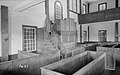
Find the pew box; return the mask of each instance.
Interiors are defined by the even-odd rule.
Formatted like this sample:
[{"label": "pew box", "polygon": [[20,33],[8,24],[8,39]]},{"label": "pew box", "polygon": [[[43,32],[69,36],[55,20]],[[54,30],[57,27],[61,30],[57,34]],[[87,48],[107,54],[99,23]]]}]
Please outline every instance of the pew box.
[{"label": "pew box", "polygon": [[[41,75],[82,75],[86,75],[86,74],[89,70],[90,71],[92,72],[88,74],[87,75],[91,75],[91,73],[93,73],[97,68],[98,70],[100,66],[100,70],[99,73],[102,73],[104,71],[105,67],[105,54],[103,53],[99,53],[87,51],[78,55],[76,55],[72,57],[67,58],[62,60],[48,65],[41,68]],[[83,67],[83,70],[85,66],[86,69],[83,74],[83,71],[82,74],[81,74],[81,70]],[[99,65],[96,64],[100,63],[99,64]],[[94,66],[94,70],[93,68]],[[80,74],[79,72],[80,70]],[[90,69],[87,69],[88,68]]]}]

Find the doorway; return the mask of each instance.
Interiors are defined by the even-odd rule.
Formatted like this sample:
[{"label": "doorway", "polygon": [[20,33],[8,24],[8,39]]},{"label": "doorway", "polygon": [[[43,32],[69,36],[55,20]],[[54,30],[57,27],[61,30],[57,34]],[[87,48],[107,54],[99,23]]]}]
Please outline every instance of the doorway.
[{"label": "doorway", "polygon": [[83,42],[86,42],[87,40],[87,31],[83,31]]},{"label": "doorway", "polygon": [[101,42],[106,42],[107,40],[107,30],[99,30],[98,33],[98,41]]}]

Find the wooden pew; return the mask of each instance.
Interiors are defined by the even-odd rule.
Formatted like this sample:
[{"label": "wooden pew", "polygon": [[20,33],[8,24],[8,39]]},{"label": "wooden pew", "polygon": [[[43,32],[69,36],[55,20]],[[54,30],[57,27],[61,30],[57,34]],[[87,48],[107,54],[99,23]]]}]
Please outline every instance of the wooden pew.
[{"label": "wooden pew", "polygon": [[[102,54],[104,53],[98,54],[93,53],[96,55],[92,56],[89,55],[92,55],[88,52],[83,52],[85,53],[82,53],[78,55],[64,59],[60,61],[50,64],[41,68],[41,73],[42,71],[41,75],[74,75],[74,73],[75,73],[85,66],[86,65],[93,61],[94,61],[94,59],[92,57],[96,58],[94,56],[99,55],[97,56],[98,57]],[[80,75],[82,74],[77,74]],[[97,58],[95,60],[96,60],[97,59],[98,60]],[[94,63],[93,65],[95,65]]]},{"label": "wooden pew", "polygon": [[88,64],[84,67],[72,75],[101,75],[105,69],[105,58],[106,54],[104,54],[102,55],[93,61]]},{"label": "wooden pew", "polygon": [[38,54],[29,52],[23,51],[18,50],[18,59],[21,59],[31,57],[38,55],[40,54]]},{"label": "wooden pew", "polygon": [[40,75],[41,74],[40,67],[50,64],[54,62],[56,62],[60,60],[60,51],[56,51],[58,52],[55,52],[51,54],[43,55],[39,55],[26,58],[13,60],[12,61],[0,63],[0,73],[1,71],[0,75],[1,75],[7,71],[8,70],[9,72],[9,70],[14,73],[17,74],[19,74],[24,75],[22,74],[31,75],[35,75],[39,74]]}]

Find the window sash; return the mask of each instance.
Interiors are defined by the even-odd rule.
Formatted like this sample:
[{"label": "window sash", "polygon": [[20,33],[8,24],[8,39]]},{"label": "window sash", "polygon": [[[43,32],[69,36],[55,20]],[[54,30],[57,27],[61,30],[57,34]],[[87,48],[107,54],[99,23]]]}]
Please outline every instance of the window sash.
[{"label": "window sash", "polygon": [[75,12],[80,13],[80,0],[69,0],[69,10],[71,10]]},{"label": "window sash", "polygon": [[83,4],[83,14],[86,14],[86,6],[87,5]]},{"label": "window sash", "polygon": [[56,1],[58,2],[55,2],[55,20],[56,20],[62,19],[63,14],[62,16],[63,11],[62,13],[63,9],[62,11],[62,6],[60,2]]},{"label": "window sash", "polygon": [[98,11],[106,10],[107,8],[107,3],[102,3],[98,5]]},{"label": "window sash", "polygon": [[24,24],[23,29],[23,50],[26,51],[35,51],[36,49],[36,33],[37,27],[31,26],[25,26]]}]

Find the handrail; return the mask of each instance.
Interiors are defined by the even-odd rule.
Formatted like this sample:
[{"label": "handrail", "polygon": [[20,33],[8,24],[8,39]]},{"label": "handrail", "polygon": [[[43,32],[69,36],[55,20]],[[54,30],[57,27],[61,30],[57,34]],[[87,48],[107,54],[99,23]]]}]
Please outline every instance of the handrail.
[{"label": "handrail", "polygon": [[49,32],[45,29],[45,27],[42,28],[45,30],[45,32],[47,32],[47,33],[51,37],[48,39],[51,40],[53,43],[55,44],[55,45],[52,44],[53,46],[55,46],[56,50],[58,50],[57,46],[55,46],[56,44],[54,43],[54,41],[52,40],[52,36],[49,34]]},{"label": "handrail", "polygon": [[119,20],[120,19],[119,15],[120,17],[120,7],[118,8],[113,8],[101,11],[98,11],[85,14],[79,14],[79,23],[81,24],[94,23],[99,22],[108,21]]},{"label": "handrail", "polygon": [[[64,49],[64,51],[68,51],[67,50],[63,44],[58,38],[53,28],[52,28],[55,24],[54,23],[52,27],[51,28],[52,33],[53,32],[54,37],[56,37],[59,43],[58,46],[60,43],[60,47],[61,45]],[[66,54],[65,56],[65,53],[63,53],[63,48],[61,52],[62,58],[62,59],[65,58]]]},{"label": "handrail", "polygon": [[[58,47],[58,46],[63,50],[60,51],[61,59],[67,58],[66,57],[66,52],[67,50],[63,44],[59,39],[57,36],[57,32],[56,34],[53,28],[53,26],[55,26],[57,24],[54,23],[52,27],[51,25],[50,29],[52,32],[50,36],[49,32],[45,29],[45,27],[42,28],[46,31],[44,32],[48,32],[46,33],[51,37],[49,38],[54,44],[55,45],[56,45],[56,49],[59,50]],[[53,39],[53,37],[57,38],[58,44],[57,46],[55,42],[54,40],[56,39]]]}]

